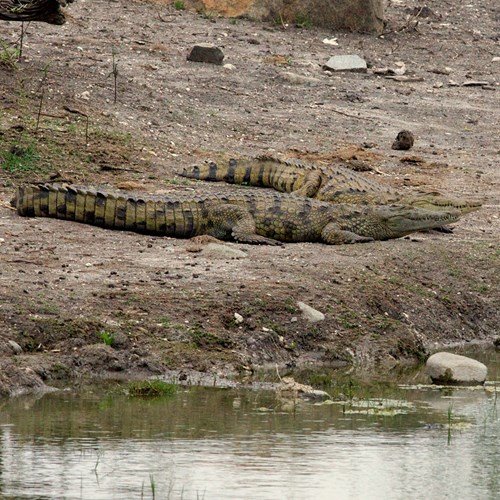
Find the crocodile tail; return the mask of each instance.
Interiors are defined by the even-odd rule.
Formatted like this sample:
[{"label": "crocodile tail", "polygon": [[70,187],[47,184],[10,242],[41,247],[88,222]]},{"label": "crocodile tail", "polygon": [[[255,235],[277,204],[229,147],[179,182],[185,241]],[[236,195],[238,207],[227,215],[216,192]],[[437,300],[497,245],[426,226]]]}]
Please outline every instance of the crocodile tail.
[{"label": "crocodile tail", "polygon": [[[205,181],[212,181],[251,186],[273,188],[282,192],[291,192],[299,190],[305,186],[311,174],[311,170],[305,168],[301,165],[292,161],[284,161],[268,156],[261,156],[254,159],[231,159],[226,165],[219,165],[212,161],[207,161],[199,165],[195,165],[189,168],[184,168],[180,175],[184,177]],[[314,176],[318,174],[313,172]]]},{"label": "crocodile tail", "polygon": [[234,184],[261,186],[266,186],[263,181],[262,176],[259,179],[260,163],[262,162],[251,160],[238,160],[232,159],[226,164],[222,165],[218,164],[213,161],[206,161],[199,165],[194,165],[189,168],[184,168],[180,175],[186,177],[204,181],[223,182]]},{"label": "crocodile tail", "polygon": [[26,185],[18,187],[16,197],[16,207],[19,214],[24,216],[41,217],[49,217],[92,224],[105,227],[114,227],[115,209],[114,200],[105,193],[88,188],[79,188],[75,186],[55,183],[51,184]]},{"label": "crocodile tail", "polygon": [[108,193],[88,187],[83,187],[61,184],[20,185],[13,201],[20,215],[31,217],[49,217],[85,223],[110,229],[121,229],[137,232],[176,237],[191,237],[199,233],[200,215],[203,208],[203,200],[184,200],[149,197],[142,198],[119,193]]}]

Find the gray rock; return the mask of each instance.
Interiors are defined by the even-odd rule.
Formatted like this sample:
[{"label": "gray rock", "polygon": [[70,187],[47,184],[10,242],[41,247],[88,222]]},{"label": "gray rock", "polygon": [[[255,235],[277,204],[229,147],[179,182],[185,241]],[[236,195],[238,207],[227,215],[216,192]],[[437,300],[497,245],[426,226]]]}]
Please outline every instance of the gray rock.
[{"label": "gray rock", "polygon": [[317,322],[322,321],[325,319],[325,315],[319,311],[311,307],[304,303],[299,301],[297,304],[303,315],[308,321],[313,322]]},{"label": "gray rock", "polygon": [[8,343],[14,354],[19,354],[23,352],[23,350],[21,346],[16,342],[12,340],[9,340]]},{"label": "gray rock", "polygon": [[205,43],[201,43],[194,46],[191,51],[187,58],[189,61],[198,62],[209,63],[219,65],[221,65],[224,58],[224,55],[221,49],[213,45]]},{"label": "gray rock", "polygon": [[357,55],[338,55],[330,58],[327,62],[324,67],[331,70],[336,71],[344,71],[363,72],[367,72],[367,65],[366,61]]},{"label": "gray rock", "polygon": [[476,360],[463,356],[445,352],[438,352],[429,357],[426,364],[426,372],[430,377],[433,383],[451,385],[476,385],[484,383],[487,375],[487,367],[483,364]]},{"label": "gray rock", "polygon": [[204,255],[217,258],[233,258],[231,259],[247,258],[248,254],[241,250],[222,244],[212,243],[208,243],[202,251]]},{"label": "gray rock", "polygon": [[282,78],[292,84],[300,85],[300,84],[312,86],[318,85],[322,81],[314,77],[306,76],[297,74],[290,72],[281,73]]}]

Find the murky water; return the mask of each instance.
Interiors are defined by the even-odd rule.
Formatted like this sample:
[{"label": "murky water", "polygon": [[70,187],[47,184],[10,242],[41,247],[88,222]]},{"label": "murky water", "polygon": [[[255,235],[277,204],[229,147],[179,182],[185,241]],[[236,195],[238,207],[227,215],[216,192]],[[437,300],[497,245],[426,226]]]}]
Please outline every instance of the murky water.
[{"label": "murky water", "polygon": [[[355,403],[313,405],[279,401],[274,393],[231,389],[182,388],[172,397],[149,400],[130,398],[117,390],[111,396],[104,391],[60,392],[38,397],[22,397],[2,402],[0,408],[0,498],[37,498],[131,499],[135,498],[182,499],[417,499],[495,499],[500,497],[500,395],[491,384],[485,388],[445,390],[412,387],[378,390],[380,398],[363,398]],[[500,356],[497,352],[488,361],[490,372],[500,379]]]}]

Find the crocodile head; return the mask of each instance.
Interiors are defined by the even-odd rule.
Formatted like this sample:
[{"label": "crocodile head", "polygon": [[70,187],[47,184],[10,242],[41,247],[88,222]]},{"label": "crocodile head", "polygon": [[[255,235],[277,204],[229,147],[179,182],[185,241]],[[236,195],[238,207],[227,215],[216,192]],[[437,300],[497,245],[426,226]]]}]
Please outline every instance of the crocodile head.
[{"label": "crocodile head", "polygon": [[459,219],[460,213],[458,210],[441,211],[435,211],[424,209],[398,205],[380,205],[367,207],[362,210],[357,210],[356,215],[352,217],[348,227],[343,228],[362,236],[370,237],[376,240],[383,240],[401,237],[414,232],[436,228],[455,222]]},{"label": "crocodile head", "polygon": [[437,192],[432,192],[430,193],[421,193],[411,196],[407,201],[405,198],[404,202],[414,207],[435,211],[443,211],[458,210],[462,215],[477,210],[481,207],[481,203],[476,200],[469,200],[450,198]]}]

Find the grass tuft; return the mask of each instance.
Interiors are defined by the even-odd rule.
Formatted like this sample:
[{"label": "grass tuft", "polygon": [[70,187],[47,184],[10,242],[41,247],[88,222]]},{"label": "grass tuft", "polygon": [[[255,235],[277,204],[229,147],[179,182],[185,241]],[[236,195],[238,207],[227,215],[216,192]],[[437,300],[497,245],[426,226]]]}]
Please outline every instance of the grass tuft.
[{"label": "grass tuft", "polygon": [[128,385],[128,392],[131,397],[150,397],[173,396],[177,391],[177,386],[174,384],[170,384],[160,380],[145,380],[143,381],[133,382]]}]

